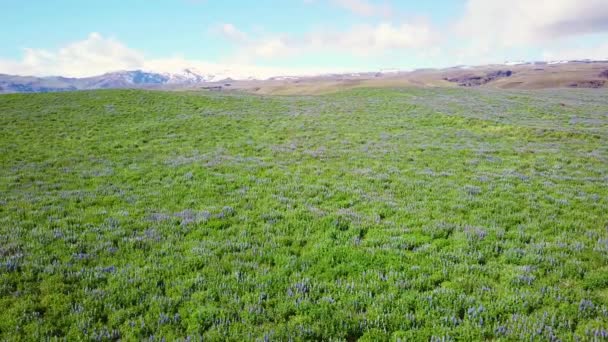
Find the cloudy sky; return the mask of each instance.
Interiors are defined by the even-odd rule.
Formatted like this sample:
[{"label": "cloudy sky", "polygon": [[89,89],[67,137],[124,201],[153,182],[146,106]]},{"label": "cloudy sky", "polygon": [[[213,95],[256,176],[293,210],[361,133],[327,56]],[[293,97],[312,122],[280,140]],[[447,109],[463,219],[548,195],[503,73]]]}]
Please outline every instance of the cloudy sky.
[{"label": "cloudy sky", "polygon": [[255,76],[269,76],[281,74],[310,74],[328,72],[367,71],[485,64],[519,60],[608,59],[608,0],[437,0],[433,1],[379,0],[259,0],[253,1],[221,0],[0,0],[3,28],[0,33],[0,74],[87,76],[115,70],[138,69],[173,72],[185,67],[194,67],[208,73],[224,72]]}]

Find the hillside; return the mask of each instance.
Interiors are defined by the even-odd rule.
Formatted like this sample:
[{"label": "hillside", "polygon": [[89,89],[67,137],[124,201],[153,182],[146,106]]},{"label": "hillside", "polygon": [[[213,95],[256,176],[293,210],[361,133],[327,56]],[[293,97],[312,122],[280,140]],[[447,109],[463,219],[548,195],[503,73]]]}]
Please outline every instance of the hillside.
[{"label": "hillside", "polygon": [[110,89],[132,88],[153,89],[158,89],[185,88],[225,79],[223,75],[215,75],[205,74],[194,69],[185,68],[181,73],[164,73],[148,72],[140,70],[110,72],[97,76],[78,78],[56,76],[52,77],[42,77],[7,75],[0,74],[0,93],[22,93],[59,92],[81,90]]},{"label": "hillside", "polygon": [[262,79],[241,76],[233,78],[228,74],[208,74],[192,68],[185,68],[179,73],[162,73],[137,70],[112,72],[97,76],[81,78],[0,75],[0,93],[59,92],[64,91],[125,88],[138,89],[239,91],[260,94],[285,95],[317,95],[357,88],[423,87],[484,87],[504,89],[600,88],[606,88],[608,81],[608,61],[570,61],[551,64],[544,62],[527,63],[512,65],[490,65],[470,67],[461,66],[443,69],[424,69],[412,71],[371,72],[343,74],[325,74],[314,76],[281,76]]},{"label": "hillside", "polygon": [[608,79],[606,75],[608,68],[608,62],[571,61],[566,63],[549,64],[540,62],[515,65],[493,65],[469,67],[457,67],[442,69],[424,69],[407,72],[375,73],[367,73],[352,75],[333,75],[291,80],[247,82],[237,82],[232,84],[232,89],[241,87],[247,91],[262,94],[287,95],[312,95],[330,93],[347,89],[375,87],[380,88],[403,87],[429,88],[438,87],[473,87],[528,90],[537,89],[576,88],[606,88],[608,84]]},{"label": "hillside", "polygon": [[[266,96],[224,93],[111,90],[40,94],[8,94],[0,97],[0,340],[288,340],[582,340],[605,339],[608,322],[608,144],[608,98],[604,89],[505,90],[530,72],[527,88],[546,82],[532,80],[533,71],[513,67],[515,75],[481,87],[356,89],[320,96]],[[554,84],[575,80],[561,76]]]}]

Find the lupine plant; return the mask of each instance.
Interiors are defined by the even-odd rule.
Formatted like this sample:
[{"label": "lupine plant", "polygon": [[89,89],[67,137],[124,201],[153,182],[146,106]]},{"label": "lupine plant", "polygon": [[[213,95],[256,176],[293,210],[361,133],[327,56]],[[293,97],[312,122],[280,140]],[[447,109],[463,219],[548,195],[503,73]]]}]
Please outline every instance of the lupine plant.
[{"label": "lupine plant", "polygon": [[237,94],[119,90],[0,96],[0,340],[129,340],[170,341],[226,340],[288,341],[292,340],[431,341],[493,340],[516,341],[599,341],[608,339],[608,95],[604,90],[500,91],[477,89],[357,89],[329,95],[272,97]]}]

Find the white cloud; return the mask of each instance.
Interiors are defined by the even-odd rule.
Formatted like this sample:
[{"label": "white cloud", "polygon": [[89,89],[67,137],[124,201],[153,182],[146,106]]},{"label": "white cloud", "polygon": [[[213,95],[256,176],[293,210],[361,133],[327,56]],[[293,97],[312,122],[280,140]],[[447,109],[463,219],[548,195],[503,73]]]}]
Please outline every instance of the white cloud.
[{"label": "white cloud", "polygon": [[511,47],[551,41],[570,35],[604,31],[608,31],[608,3],[604,0],[474,0],[468,0],[465,7],[465,12],[457,24],[457,30],[464,37],[468,37],[477,48]]},{"label": "white cloud", "polygon": [[[374,25],[358,25],[344,31],[321,29],[309,32],[301,36],[273,35],[254,39],[250,38],[238,41],[241,48],[238,54],[241,58],[249,60],[260,59],[269,59],[296,55],[317,54],[332,52],[365,56],[381,55],[394,50],[429,48],[439,40],[437,34],[426,21],[417,21],[398,25],[387,23],[381,23]],[[226,24],[232,28],[231,24]]]},{"label": "white cloud", "polygon": [[[92,33],[82,41],[73,42],[57,50],[25,48],[23,58],[16,60],[0,59],[0,73],[27,75],[58,75],[78,77],[96,75],[110,71],[139,69],[161,71],[175,71],[188,67],[196,67],[205,72],[214,73],[230,71],[236,75],[262,77],[285,74],[309,74],[336,71],[327,69],[332,65],[312,69],[259,67],[255,64],[262,61],[266,63],[294,57],[300,58],[342,55],[347,59],[353,56],[373,58],[409,55],[430,65],[478,64],[530,58],[559,59],[608,58],[608,44],[590,46],[584,34],[608,32],[608,0],[467,0],[463,14],[455,16],[455,26],[439,32],[439,28],[424,20],[408,20],[396,22],[384,18],[342,29],[320,28],[301,34],[263,33],[249,34],[229,23],[218,26],[212,31],[237,45],[237,53],[225,62],[219,63],[177,57],[152,59],[115,39]],[[325,0],[362,16],[380,16],[389,14],[388,6],[368,0]]]},{"label": "white cloud", "polygon": [[[320,68],[273,68],[241,63],[214,63],[202,60],[187,59],[180,57],[160,58],[154,59],[146,58],[143,53],[133,49],[114,39],[104,37],[98,33],[91,33],[86,39],[71,43],[55,51],[29,48],[25,50],[23,58],[19,60],[0,60],[0,73],[19,75],[83,77],[99,75],[107,72],[139,69],[158,72],[179,72],[186,68],[193,68],[207,74],[219,74],[227,77],[240,78],[254,77],[265,78],[280,75],[311,75],[330,72],[332,70]],[[272,53],[272,47],[265,47],[268,53]]]},{"label": "white cloud", "polygon": [[[308,75],[316,75],[335,71],[334,69],[324,68],[291,68],[271,67],[261,66],[253,64],[235,63],[213,63],[208,61],[187,59],[180,57],[168,58],[149,60],[140,69],[158,72],[180,73],[185,68],[193,69],[205,74],[221,75],[220,79],[223,77],[229,77],[237,79],[245,79],[251,77],[263,79],[275,76]],[[336,70],[339,72],[347,72],[351,70]]]},{"label": "white cloud", "polygon": [[608,43],[598,45],[581,47],[564,46],[556,48],[552,48],[546,49],[543,53],[543,59],[548,61],[553,60],[568,60],[583,59],[604,60],[608,60]]},{"label": "white cloud", "polygon": [[334,4],[350,11],[358,15],[365,16],[383,16],[387,17],[392,15],[392,10],[390,6],[386,4],[374,4],[366,0],[331,0]]},{"label": "white cloud", "polygon": [[412,50],[416,52],[433,45],[438,41],[438,37],[429,24],[423,21],[414,23],[404,23],[399,25],[395,25],[390,23],[381,23],[374,25],[358,25],[346,31],[339,31],[335,32],[327,31],[320,31],[310,34],[305,44],[324,50],[331,50],[365,56],[381,55],[396,50]]},{"label": "white cloud", "polygon": [[265,39],[259,42],[254,42],[249,50],[257,57],[268,58],[283,57],[292,55],[298,51],[299,47],[295,45],[289,43],[285,38],[279,37]]},{"label": "white cloud", "polygon": [[58,75],[74,77],[98,74],[111,70],[136,68],[142,65],[144,61],[143,54],[129,48],[115,39],[105,38],[98,33],[92,33],[84,40],[72,43],[56,51],[52,51],[31,48],[25,49],[23,59],[19,61],[11,60],[0,60],[0,72],[12,74],[29,75]]},{"label": "white cloud", "polygon": [[248,36],[243,32],[239,30],[232,24],[227,23],[220,26],[218,30],[224,37],[232,41],[239,42],[243,42],[247,40],[248,40]]},{"label": "white cloud", "polygon": [[418,23],[406,23],[399,25],[393,25],[389,23],[382,23],[375,26],[371,26],[367,25],[358,27],[345,34],[337,43],[342,46],[348,49],[352,48],[359,50],[371,49],[380,51],[394,49],[422,48],[432,44],[437,40],[431,27],[426,23],[420,22]]}]

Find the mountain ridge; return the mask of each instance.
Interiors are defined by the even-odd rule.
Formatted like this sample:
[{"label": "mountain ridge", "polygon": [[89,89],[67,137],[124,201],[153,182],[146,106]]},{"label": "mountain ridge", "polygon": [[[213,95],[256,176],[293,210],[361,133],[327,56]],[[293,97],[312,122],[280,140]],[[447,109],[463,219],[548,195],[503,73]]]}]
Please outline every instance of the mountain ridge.
[{"label": "mountain ridge", "polygon": [[136,70],[130,70],[110,72],[95,76],[78,78],[74,77],[54,76],[39,77],[37,76],[22,76],[16,75],[0,74],[0,93],[31,92],[64,91],[121,88],[152,88],[166,86],[184,86],[204,83],[215,80],[216,76],[197,73],[191,69],[184,69],[184,73],[162,73],[146,71],[138,69]]},{"label": "mountain ridge", "polygon": [[396,69],[385,69],[378,71],[322,74],[312,76],[278,75],[263,79],[231,76],[229,71],[218,73],[205,73],[195,68],[187,67],[176,73],[148,71],[139,69],[109,72],[101,75],[80,78],[59,76],[47,76],[43,77],[0,74],[0,93],[29,93],[124,88],[167,89],[210,89],[214,90],[233,89],[256,92],[273,93],[279,88],[288,88],[287,94],[295,88],[303,89],[302,85],[323,86],[328,83],[336,83],[336,87],[368,86],[397,85],[422,86],[496,86],[506,88],[522,88],[526,89],[560,87],[604,88],[606,83],[604,73],[608,73],[608,61],[580,60],[567,61],[507,62],[500,64],[474,66],[462,65],[439,69],[426,68],[408,71]]}]

